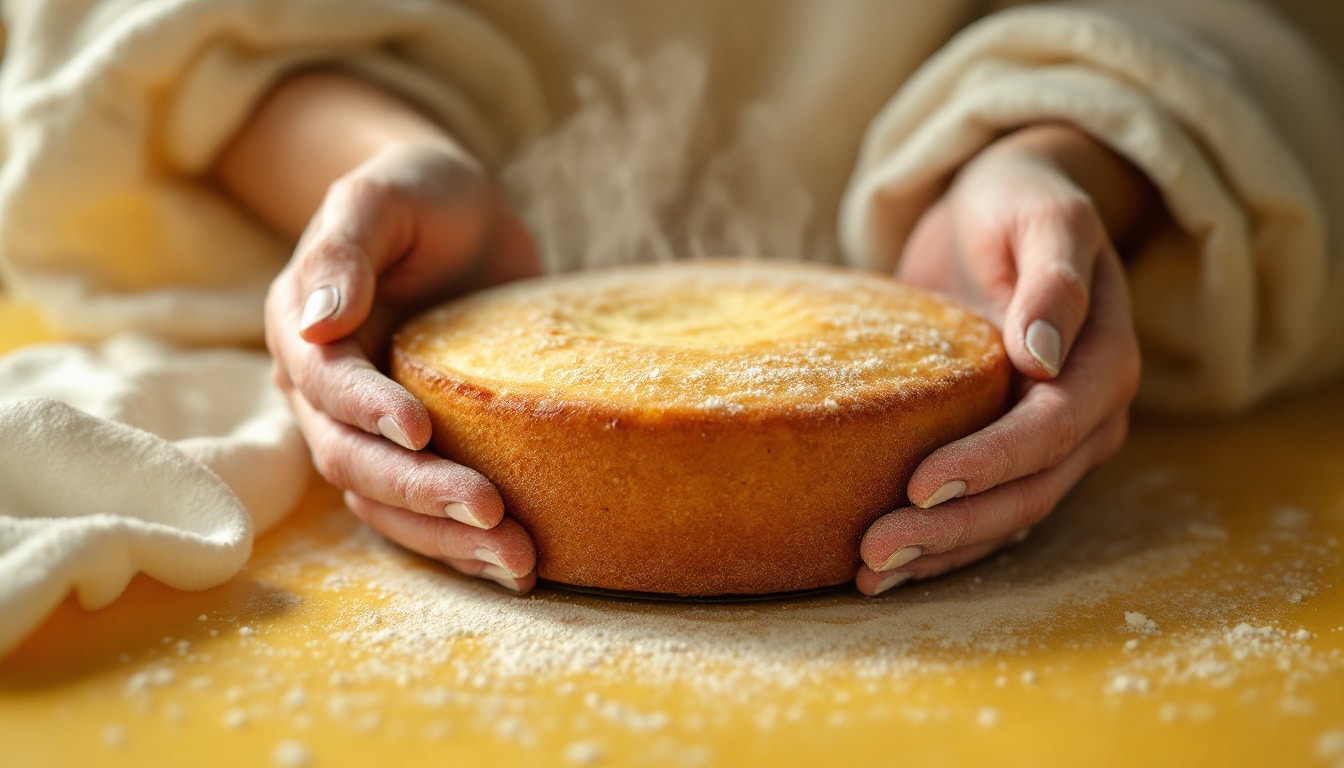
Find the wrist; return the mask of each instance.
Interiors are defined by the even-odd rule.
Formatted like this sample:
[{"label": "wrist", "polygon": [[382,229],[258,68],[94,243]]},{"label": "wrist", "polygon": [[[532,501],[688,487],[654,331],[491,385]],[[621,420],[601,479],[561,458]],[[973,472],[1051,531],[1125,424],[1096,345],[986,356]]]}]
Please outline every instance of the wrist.
[{"label": "wrist", "polygon": [[330,70],[306,70],[284,79],[266,96],[218,156],[212,167],[212,176],[239,201],[286,236],[297,238],[318,208],[332,183],[373,157],[401,146],[433,144],[467,155],[443,128],[395,95],[354,76]]}]

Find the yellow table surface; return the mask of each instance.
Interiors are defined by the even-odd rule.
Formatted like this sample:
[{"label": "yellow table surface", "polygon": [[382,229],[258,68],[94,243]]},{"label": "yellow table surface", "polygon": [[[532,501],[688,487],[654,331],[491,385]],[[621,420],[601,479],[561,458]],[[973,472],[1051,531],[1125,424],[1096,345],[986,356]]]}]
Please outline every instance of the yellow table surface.
[{"label": "yellow table surface", "polygon": [[[1088,478],[1024,545],[957,574],[868,600],[847,589],[795,600],[737,605],[655,604],[613,600],[544,588],[527,598],[511,598],[374,539],[342,508],[336,492],[317,480],[298,511],[258,542],[248,569],[225,585],[196,594],[173,591],[142,576],[109,608],[87,613],[69,601],[0,665],[0,766],[311,765],[687,765],[1344,765],[1344,387],[1336,385],[1229,422],[1176,424],[1139,420],[1122,455]],[[32,312],[0,300],[0,351],[49,338]]]}]

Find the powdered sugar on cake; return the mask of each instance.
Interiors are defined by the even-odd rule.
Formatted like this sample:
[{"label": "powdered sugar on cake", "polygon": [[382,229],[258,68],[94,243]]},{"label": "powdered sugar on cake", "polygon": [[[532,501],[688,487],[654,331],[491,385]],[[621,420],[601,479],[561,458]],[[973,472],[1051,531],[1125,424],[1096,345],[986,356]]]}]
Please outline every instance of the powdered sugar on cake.
[{"label": "powdered sugar on cake", "polygon": [[982,369],[1001,353],[993,328],[964,310],[869,273],[814,266],[696,262],[651,268],[646,273],[602,272],[571,276],[559,283],[505,287],[492,296],[443,307],[415,326],[407,347],[439,368],[492,384],[502,393],[517,391],[558,398],[580,396],[640,406],[732,411],[783,403],[805,409],[832,411],[877,396],[956,379]]}]

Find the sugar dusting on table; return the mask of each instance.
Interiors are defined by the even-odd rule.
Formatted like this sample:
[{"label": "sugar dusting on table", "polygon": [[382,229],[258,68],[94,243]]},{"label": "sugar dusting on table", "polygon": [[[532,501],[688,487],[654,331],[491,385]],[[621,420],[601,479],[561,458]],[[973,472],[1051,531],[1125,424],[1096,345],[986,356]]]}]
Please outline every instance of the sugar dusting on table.
[{"label": "sugar dusting on table", "polygon": [[[1179,474],[1156,469],[1135,479],[1122,495],[1085,494],[1062,509],[1025,544],[962,572],[868,600],[848,590],[786,601],[719,605],[630,602],[546,589],[522,599],[409,555],[336,513],[325,523],[336,533],[334,545],[315,548],[298,539],[260,554],[252,569],[277,585],[300,583],[305,572],[326,574],[299,591],[314,603],[346,607],[312,615],[314,640],[298,647],[276,642],[258,619],[207,617],[200,622],[248,648],[259,672],[225,690],[193,672],[198,649],[174,637],[127,679],[123,694],[141,712],[183,690],[213,690],[229,703],[219,727],[242,732],[263,719],[287,721],[296,738],[275,747],[276,765],[304,765],[303,731],[322,718],[361,733],[376,733],[398,722],[392,704],[445,714],[424,728],[424,739],[449,738],[456,728],[484,729],[501,741],[525,747],[543,738],[530,707],[538,693],[572,699],[573,717],[553,727],[571,735],[561,756],[573,765],[605,762],[604,727],[634,734],[681,734],[673,762],[696,765],[705,757],[684,734],[722,726],[731,711],[751,710],[755,727],[764,731],[793,726],[845,727],[885,713],[915,723],[955,716],[935,703],[879,704],[933,681],[953,686],[961,675],[998,663],[994,686],[1050,691],[1076,655],[1107,648],[1119,661],[1094,680],[1090,695],[1134,702],[1151,701],[1157,721],[1174,724],[1214,717],[1208,705],[1167,701],[1164,694],[1199,686],[1228,687],[1268,667],[1282,676],[1272,704],[1288,716],[1314,708],[1302,686],[1344,672],[1344,652],[1304,628],[1280,619],[1284,612],[1336,587],[1325,576],[1340,565],[1339,541],[1312,536],[1312,513],[1288,507],[1266,510],[1262,529],[1250,540],[1239,540],[1225,527],[1217,509],[1195,494],[1182,492]],[[1208,576],[1227,591],[1185,584],[1193,569],[1208,570],[1209,556],[1233,544],[1257,552],[1271,565],[1251,570],[1230,559]],[[965,714],[967,727],[989,729],[1012,723],[1014,711],[986,704]],[[634,705],[609,689],[630,683],[679,695]],[[1068,631],[1072,615],[1099,615],[1114,632],[1087,637]],[[301,616],[309,600],[279,587],[263,598]],[[101,734],[109,749],[128,741],[120,723]]]}]

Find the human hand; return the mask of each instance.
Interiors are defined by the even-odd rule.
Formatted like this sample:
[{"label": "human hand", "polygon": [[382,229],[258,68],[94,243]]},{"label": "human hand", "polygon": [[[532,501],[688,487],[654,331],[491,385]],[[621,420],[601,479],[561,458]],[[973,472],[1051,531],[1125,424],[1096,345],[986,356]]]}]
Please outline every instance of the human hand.
[{"label": "human hand", "polygon": [[527,531],[506,516],[499,493],[481,473],[420,450],[429,442],[432,427],[425,407],[403,387],[381,374],[372,361],[381,358],[395,323],[415,310],[445,297],[538,272],[536,250],[527,232],[474,161],[452,142],[431,140],[396,146],[376,153],[332,184],[305,230],[292,259],[271,285],[266,304],[266,339],[275,362],[275,378],[288,397],[321,475],[345,491],[345,503],[372,529],[411,550],[443,562],[465,574],[486,578],[520,594],[535,586],[535,551]]},{"label": "human hand", "polygon": [[1124,272],[1109,235],[1140,219],[1149,189],[1137,171],[1073,128],[1041,125],[1003,138],[968,162],[943,197],[925,212],[907,244],[896,276],[900,279],[956,297],[980,310],[1002,329],[1006,351],[1019,379],[1019,399],[1008,413],[985,429],[936,450],[915,469],[906,490],[914,505],[879,517],[862,538],[856,586],[872,596],[912,579],[929,578],[960,567],[1023,539],[1088,471],[1111,457],[1122,444],[1128,429],[1127,407],[1137,392],[1140,363]]}]

